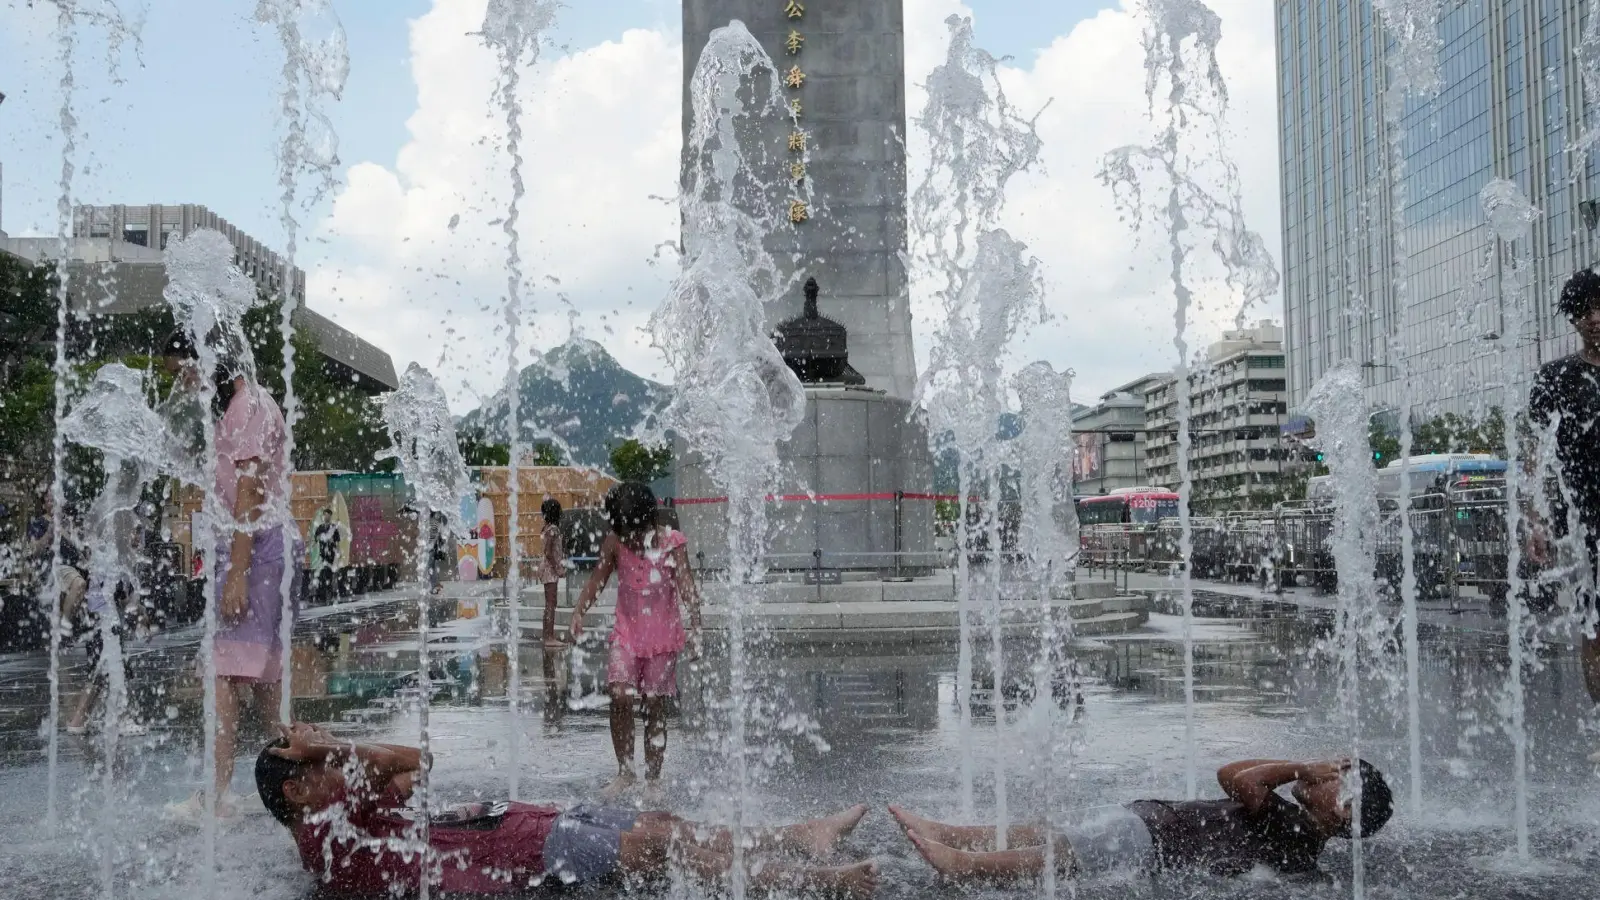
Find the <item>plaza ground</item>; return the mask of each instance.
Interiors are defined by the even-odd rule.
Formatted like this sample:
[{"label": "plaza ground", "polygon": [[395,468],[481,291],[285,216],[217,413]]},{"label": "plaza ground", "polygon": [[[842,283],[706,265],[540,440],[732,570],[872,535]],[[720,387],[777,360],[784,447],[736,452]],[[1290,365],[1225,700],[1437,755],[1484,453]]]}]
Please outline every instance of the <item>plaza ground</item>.
[{"label": "plaza ground", "polygon": [[[1365,850],[1371,897],[1504,898],[1589,896],[1600,855],[1600,781],[1587,757],[1600,740],[1570,647],[1547,643],[1528,679],[1533,861],[1511,856],[1511,745],[1501,725],[1505,652],[1504,624],[1488,610],[1425,608],[1420,619],[1424,804],[1419,816],[1409,808],[1402,676],[1397,660],[1368,661],[1360,752],[1390,774],[1399,807],[1394,822]],[[746,802],[757,820],[784,821],[866,801],[875,808],[842,856],[879,859],[884,897],[972,896],[939,884],[882,810],[891,801],[935,817],[959,818],[960,757],[953,643],[890,641],[833,645],[762,640],[758,653],[763,714],[752,734],[771,754]],[[61,736],[59,777],[61,828],[45,829],[47,665],[37,653],[0,660],[0,897],[99,897],[101,854],[111,852],[120,897],[197,897],[200,838],[194,830],[163,820],[161,806],[196,789],[200,773],[199,688],[192,675],[196,635],[191,630],[132,647],[136,711],[149,733],[120,741],[108,817],[99,737]],[[1332,599],[1303,590],[1280,595],[1197,581],[1195,759],[1201,796],[1218,796],[1212,771],[1231,758],[1347,755],[1355,742],[1337,700],[1336,675],[1326,656]],[[1183,798],[1187,767],[1180,619],[1170,613],[1173,581],[1134,574],[1125,590],[1149,598],[1145,621],[1119,634],[1083,637],[1071,648],[1086,699],[1074,714],[1065,668],[1053,672],[1054,776],[1048,811],[1059,823],[1103,805],[1147,797]],[[313,612],[297,626],[295,659],[308,679],[297,693],[296,714],[353,738],[415,743],[417,728],[415,596],[399,592]],[[430,716],[437,786],[446,801],[505,796],[511,760],[510,659],[493,637],[496,617],[456,618],[457,601],[439,600],[429,652],[437,685]],[[529,634],[518,656],[521,797],[563,803],[591,800],[614,772],[599,681],[605,659],[599,643],[546,653]],[[1047,743],[1030,669],[1038,641],[1015,633],[1007,639],[1000,690],[995,692],[986,634],[978,644],[971,737],[977,819],[992,818],[996,760],[1004,764],[1012,820],[1035,820],[1047,810],[1040,776]],[[680,813],[715,820],[729,808],[719,663],[715,656],[683,672],[684,691],[667,755],[668,801]],[[282,827],[257,814],[225,828],[219,846],[221,896],[300,899],[316,892]],[[1324,854],[1322,879],[1167,877],[1091,880],[1078,886],[1078,897],[1348,897],[1349,846],[1335,841]],[[64,691],[70,698],[84,678],[82,651],[65,654]],[[1033,896],[1033,891],[979,890],[977,896]],[[248,790],[249,767],[241,765],[234,789]]]}]

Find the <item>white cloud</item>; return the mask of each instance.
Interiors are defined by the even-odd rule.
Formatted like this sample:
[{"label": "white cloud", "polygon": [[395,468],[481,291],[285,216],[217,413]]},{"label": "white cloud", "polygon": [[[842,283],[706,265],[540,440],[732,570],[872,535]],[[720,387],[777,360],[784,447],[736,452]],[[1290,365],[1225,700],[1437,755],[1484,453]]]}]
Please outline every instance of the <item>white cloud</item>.
[{"label": "white cloud", "polygon": [[[503,300],[508,282],[506,219],[512,192],[503,113],[493,95],[499,72],[494,57],[473,33],[481,26],[484,0],[441,0],[411,27],[412,68],[419,104],[407,124],[411,137],[390,167],[366,161],[354,165],[320,230],[332,243],[327,263],[310,273],[314,293],[341,301],[330,312],[394,354],[398,364],[415,358],[439,370],[459,409],[471,404],[470,396],[493,390],[506,376]],[[624,364],[646,373],[661,368],[637,329],[666,288],[667,271],[648,262],[654,246],[676,236],[676,209],[650,196],[672,196],[676,179],[681,68],[677,43],[658,31],[630,30],[619,39],[543,62],[524,77],[521,105],[526,196],[520,207],[525,341],[547,346],[567,336],[569,310],[578,310],[591,337],[604,338]]]},{"label": "white cloud", "polygon": [[[505,291],[505,237],[499,226],[511,197],[502,118],[490,98],[496,78],[495,60],[476,37],[485,0],[437,0],[432,10],[412,24],[411,51],[419,105],[407,124],[412,138],[391,164],[356,163],[321,230],[331,243],[328,263],[311,273],[313,291],[342,301],[328,311],[404,360],[417,359],[436,368],[443,353],[442,380],[464,410],[470,393],[492,390],[505,376],[500,300]],[[618,40],[546,60],[525,80],[523,250],[531,291],[528,337],[545,347],[565,337],[569,310],[576,310],[589,335],[604,340],[626,365],[657,378],[667,375],[639,328],[663,295],[675,260],[651,264],[656,245],[676,238],[677,208],[652,198],[675,195],[679,149],[681,64],[679,38],[657,30],[631,30]],[[1101,12],[1047,43],[1033,59],[1009,63],[1001,72],[1010,99],[1025,112],[1048,106],[1038,123],[1045,145],[1043,170],[1014,180],[1005,223],[1044,263],[1050,304],[1058,317],[1018,339],[1017,359],[1044,358],[1078,370],[1078,395],[1089,397],[1139,374],[1172,364],[1172,305],[1159,241],[1151,234],[1138,241],[1113,208],[1111,193],[1094,178],[1101,156],[1118,145],[1149,142],[1154,128],[1145,116],[1140,22],[1125,8]],[[1247,219],[1278,255],[1278,217],[1272,10],[1266,0],[1214,0],[1225,27],[1220,60],[1232,92],[1230,148],[1242,172]],[[971,12],[954,0],[906,0],[909,111],[923,108],[922,79],[944,56],[947,14]],[[1233,302],[1207,284],[1193,345],[1233,318]],[[927,359],[928,322],[919,319],[918,361]]]},{"label": "white cloud", "polygon": [[[1115,209],[1111,193],[1095,176],[1105,152],[1125,144],[1150,144],[1155,126],[1147,117],[1140,19],[1130,12],[1135,4],[1125,1],[1122,10],[1105,10],[1049,41],[1032,60],[1017,60],[1001,67],[1000,76],[1009,100],[1027,116],[1042,109],[1037,126],[1044,145],[1040,170],[1019,176],[1012,182],[1003,224],[1044,263],[1047,302],[1055,319],[1020,336],[1012,345],[1018,362],[1041,358],[1078,372],[1073,393],[1082,401],[1147,372],[1170,368],[1175,360],[1173,304],[1163,239],[1151,231],[1137,237]],[[1264,0],[1209,0],[1224,22],[1219,61],[1230,89],[1229,149],[1242,174],[1244,207],[1248,224],[1264,236],[1275,259],[1280,253],[1272,6]],[[956,0],[908,0],[908,66],[912,73],[908,107],[914,116],[926,101],[921,76],[942,61],[947,44],[946,15],[972,13]],[[1233,323],[1238,301],[1210,282],[1198,290],[1198,309],[1191,316],[1189,347],[1202,346]],[[1270,308],[1253,311],[1249,318],[1281,317],[1276,297]],[[977,43],[983,46],[982,16],[974,18]]]}]

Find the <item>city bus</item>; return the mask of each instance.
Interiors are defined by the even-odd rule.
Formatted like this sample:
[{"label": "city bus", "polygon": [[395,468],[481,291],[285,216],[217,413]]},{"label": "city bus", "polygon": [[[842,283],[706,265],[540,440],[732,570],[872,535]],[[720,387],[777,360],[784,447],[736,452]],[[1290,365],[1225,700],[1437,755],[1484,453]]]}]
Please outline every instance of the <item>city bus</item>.
[{"label": "city bus", "polygon": [[[1477,488],[1493,488],[1503,485],[1507,468],[1506,462],[1488,454],[1425,454],[1409,457],[1409,496],[1416,497]],[[1377,493],[1380,498],[1393,501],[1400,496],[1402,460],[1393,460],[1377,472]],[[1332,475],[1320,475],[1308,479],[1306,498],[1316,504],[1331,504],[1335,497],[1335,487]]]},{"label": "city bus", "polygon": [[1133,487],[1114,490],[1107,495],[1077,499],[1076,504],[1080,525],[1127,524],[1154,525],[1161,520],[1178,516],[1179,495],[1153,487]]},{"label": "city bus", "polygon": [[[1489,454],[1428,454],[1409,457],[1409,495],[1414,497],[1427,494],[1442,494],[1452,490],[1502,484],[1506,476],[1507,463]],[[1394,460],[1378,472],[1378,492],[1380,497],[1392,499],[1400,495],[1402,460]]]}]

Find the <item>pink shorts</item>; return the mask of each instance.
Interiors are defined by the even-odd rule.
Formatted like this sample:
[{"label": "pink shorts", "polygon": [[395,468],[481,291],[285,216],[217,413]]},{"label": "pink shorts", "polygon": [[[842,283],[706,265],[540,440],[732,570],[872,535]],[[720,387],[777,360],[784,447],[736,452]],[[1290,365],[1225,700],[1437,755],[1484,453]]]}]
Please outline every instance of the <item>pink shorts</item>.
[{"label": "pink shorts", "polygon": [[637,655],[619,643],[613,642],[610,649],[607,671],[608,684],[622,684],[630,686],[644,696],[674,696],[677,689],[675,672],[677,652],[668,652],[646,656]]}]

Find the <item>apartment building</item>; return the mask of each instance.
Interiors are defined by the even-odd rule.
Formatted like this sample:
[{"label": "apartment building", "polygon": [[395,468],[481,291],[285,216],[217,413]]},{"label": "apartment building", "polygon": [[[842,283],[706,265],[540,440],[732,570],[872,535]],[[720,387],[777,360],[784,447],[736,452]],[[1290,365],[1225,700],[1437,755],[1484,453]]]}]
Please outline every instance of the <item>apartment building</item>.
[{"label": "apartment building", "polygon": [[[1304,451],[1283,442],[1280,433],[1289,409],[1282,327],[1266,320],[1250,328],[1227,332],[1207,349],[1204,362],[1191,372],[1191,470],[1193,478],[1192,507],[1197,513],[1220,512],[1267,504],[1278,497],[1286,477],[1297,472]],[[1145,387],[1145,483],[1176,490],[1179,486],[1178,455],[1178,382],[1170,374]]]}]

